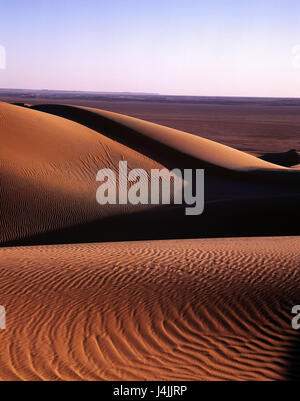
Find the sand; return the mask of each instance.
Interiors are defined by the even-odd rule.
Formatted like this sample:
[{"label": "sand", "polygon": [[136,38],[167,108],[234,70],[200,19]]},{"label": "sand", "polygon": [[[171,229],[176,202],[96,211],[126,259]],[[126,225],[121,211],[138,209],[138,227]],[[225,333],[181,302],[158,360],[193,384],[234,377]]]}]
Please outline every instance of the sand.
[{"label": "sand", "polygon": [[[246,153],[198,136],[156,124],[143,120],[103,110],[99,110],[91,108],[81,108],[96,114],[137,132],[158,142],[168,146],[176,150],[211,164],[231,170],[237,170],[278,169],[284,168],[275,164],[264,161]],[[45,106],[41,109],[47,111]]]},{"label": "sand", "polygon": [[1,140],[0,157],[1,186],[0,191],[0,243],[83,223],[126,211],[130,206],[107,208],[100,208],[96,201],[96,191],[99,185],[96,181],[97,170],[104,168],[110,168],[117,172],[119,160],[127,160],[129,168],[142,168],[147,171],[153,168],[163,168],[160,164],[133,150],[83,126],[62,118],[12,105],[0,103],[0,136]]},{"label": "sand", "polygon": [[[233,147],[185,131],[100,109],[62,105],[39,105],[24,107],[0,103],[0,304],[6,308],[7,328],[0,331],[0,380],[271,380],[300,378],[300,352],[299,333],[291,328],[291,307],[300,304],[300,283],[299,172],[297,152],[275,154],[264,148],[265,160]],[[179,206],[98,205],[96,201],[96,174],[99,169],[108,167],[117,171],[119,160],[128,160],[129,169],[143,168],[148,176],[152,168],[199,168],[205,170],[205,212],[190,220]]]},{"label": "sand", "polygon": [[292,306],[299,303],[300,270],[300,237],[256,238],[158,241],[7,248],[0,249],[1,268],[0,301],[7,309],[7,329],[0,332],[0,379],[53,380],[267,380],[295,379],[300,377],[299,333],[291,328]]},{"label": "sand", "polygon": [[[59,105],[41,105],[30,108],[0,103],[1,130],[0,169],[1,174],[0,205],[0,243],[7,245],[23,245],[122,240],[182,238],[213,236],[278,235],[300,234],[296,216],[300,197],[299,180],[299,170],[264,161],[252,155],[201,137],[142,120],[102,110]],[[96,201],[96,192],[99,185],[96,181],[97,171],[102,168],[112,168],[118,175],[118,165],[120,160],[127,160],[129,169],[144,168],[148,179],[150,168],[199,168],[205,170],[205,213],[193,219],[186,219],[184,207],[142,205],[99,205]],[[279,215],[278,207],[284,209]]]},{"label": "sand", "polygon": [[300,99],[274,98],[238,98],[206,97],[158,96],[146,96],[142,94],[103,94],[78,92],[48,91],[24,91],[0,90],[0,98],[8,102],[16,102],[34,104],[45,104],[54,103],[93,107],[127,115],[198,135],[241,150],[261,153],[270,152],[285,152],[291,149],[300,149]]}]

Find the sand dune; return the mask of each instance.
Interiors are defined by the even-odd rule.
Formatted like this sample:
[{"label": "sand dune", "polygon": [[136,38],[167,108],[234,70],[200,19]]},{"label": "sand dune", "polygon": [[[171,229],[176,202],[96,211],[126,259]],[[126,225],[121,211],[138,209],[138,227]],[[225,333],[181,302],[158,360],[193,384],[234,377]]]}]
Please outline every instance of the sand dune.
[{"label": "sand dune", "polygon": [[0,379],[101,380],[210,380],[295,379],[300,377],[299,333],[291,329],[291,307],[299,303],[300,267],[300,237],[284,238],[259,238],[191,240],[90,244],[37,247],[0,248],[1,268],[0,295],[7,312],[7,330],[0,332]]},{"label": "sand dune", "polygon": [[[256,157],[221,144],[186,133],[130,117],[101,110],[58,105],[42,105],[29,108],[0,103],[0,131],[1,139],[0,160],[1,186],[0,243],[11,244],[35,244],[103,241],[111,240],[177,238],[184,237],[289,234],[299,234],[299,227],[294,217],[297,211],[300,197],[299,182],[299,171],[267,162]],[[127,160],[129,168],[143,168],[148,174],[151,168],[205,168],[205,213],[192,221],[185,218],[184,207],[164,206],[98,206],[95,196],[98,185],[95,179],[98,169],[109,167],[117,171],[119,160]],[[283,205],[284,209],[278,217],[278,207]]]},{"label": "sand dune", "polygon": [[300,157],[299,153],[294,149],[289,150],[289,151],[281,153],[269,153],[263,154],[259,157],[263,160],[269,161],[280,165],[289,167],[293,167],[298,165],[300,161]]},{"label": "sand dune", "polygon": [[[1,140],[0,159],[1,184],[0,191],[0,242],[11,240],[79,224],[105,217],[112,214],[124,212],[117,206],[113,208],[100,208],[96,201],[96,192],[98,185],[96,181],[96,174],[99,169],[108,167],[117,170],[119,160],[127,160],[129,168],[142,168],[148,172],[151,168],[162,168],[162,166],[143,155],[129,148],[74,122],[44,113],[3,103],[0,103],[0,136]],[[131,209],[129,204],[125,209]]]},{"label": "sand dune", "polygon": [[[207,163],[231,170],[242,170],[273,169],[271,170],[283,169],[284,167],[264,161],[256,157],[246,153],[210,140],[174,129],[124,115],[94,108],[68,106],[46,105],[38,105],[33,107],[38,110],[47,111],[64,116],[70,117],[72,114],[75,118],[80,116],[80,122],[84,125],[84,120],[79,113],[79,108],[95,114],[139,133],[141,136],[145,136],[178,151],[186,154]],[[87,121],[89,116],[86,113]]]},{"label": "sand dune", "polygon": [[[246,235],[299,235],[299,170],[293,165],[295,154],[270,155],[264,160],[221,144],[177,130],[107,111],[62,105],[16,106],[0,103],[0,262],[0,304],[6,308],[7,328],[0,331],[0,379],[37,380],[247,380],[300,379],[299,333],[291,328],[291,306],[299,304],[300,267],[300,236],[247,238]],[[109,167],[117,171],[119,160],[128,160],[129,169],[142,167],[148,175],[151,168],[205,168],[205,213],[191,219],[183,213],[183,207],[169,205],[152,207],[97,205],[95,196],[98,185],[95,179],[98,169]],[[246,238],[189,239],[203,237],[225,237],[242,236]],[[148,239],[140,242],[98,242]],[[162,238],[175,240],[163,241],[149,241]],[[52,244],[45,246],[31,246],[35,244]]]},{"label": "sand dune", "polygon": [[31,91],[15,92],[6,90],[6,94],[0,90],[0,96],[3,101],[36,104],[69,104],[103,109],[149,121],[165,126],[192,133],[247,152],[285,152],[291,149],[300,149],[299,132],[300,126],[299,99],[272,98],[235,98],[205,97],[151,96],[135,95],[127,97],[119,94],[112,97],[108,94],[86,93],[71,93],[43,91]]}]

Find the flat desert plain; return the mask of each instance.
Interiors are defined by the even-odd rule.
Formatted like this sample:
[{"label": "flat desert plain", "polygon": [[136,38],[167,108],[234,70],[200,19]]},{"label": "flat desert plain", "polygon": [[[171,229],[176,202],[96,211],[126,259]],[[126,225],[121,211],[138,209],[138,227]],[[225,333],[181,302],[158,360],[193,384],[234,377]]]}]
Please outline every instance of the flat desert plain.
[{"label": "flat desert plain", "polygon": [[[233,100],[181,105],[165,99],[156,110],[153,101],[123,100],[101,100],[103,106],[84,100],[30,102],[22,96],[13,100],[24,105],[0,104],[0,271],[0,303],[6,310],[6,330],[0,330],[0,380],[261,380],[300,379],[300,332],[292,328],[292,306],[300,304],[299,152],[300,106],[296,101],[240,102]],[[142,168],[147,176],[153,168],[197,168],[205,170],[205,212],[198,216],[185,216],[183,207],[176,205],[99,205],[96,201],[96,172],[103,167],[116,170],[121,160],[127,160],[129,169]]]}]

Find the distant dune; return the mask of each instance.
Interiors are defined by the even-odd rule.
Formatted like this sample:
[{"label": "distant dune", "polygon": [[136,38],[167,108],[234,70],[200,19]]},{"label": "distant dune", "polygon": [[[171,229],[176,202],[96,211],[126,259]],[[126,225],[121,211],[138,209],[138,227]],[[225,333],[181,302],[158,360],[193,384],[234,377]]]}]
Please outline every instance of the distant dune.
[{"label": "distant dune", "polygon": [[16,102],[22,104],[69,104],[97,108],[127,115],[184,131],[248,152],[257,152],[261,154],[268,152],[278,153],[286,152],[293,148],[300,152],[300,99],[274,98],[208,97],[182,96],[158,96],[138,94],[113,94],[54,91],[12,90],[0,90],[0,99],[9,102]]},{"label": "distant dune", "polygon": [[300,350],[299,333],[291,328],[292,306],[299,303],[300,237],[272,238],[215,239],[66,245],[41,247],[0,248],[1,269],[0,295],[7,312],[7,329],[0,332],[0,379],[53,380],[267,380],[300,379]]},{"label": "distant dune", "polygon": [[[31,108],[0,103],[1,127],[0,171],[2,183],[1,187],[0,242],[7,245],[103,241],[110,240],[175,238],[188,237],[288,234],[299,234],[300,230],[295,217],[300,197],[299,171],[262,160],[256,157],[221,144],[191,134],[130,117],[101,110],[57,105],[42,105]],[[110,167],[117,171],[119,160],[128,160],[129,169],[142,168],[148,172],[153,168],[205,168],[205,213],[194,219],[185,218],[183,207],[165,206],[98,206],[95,197],[97,186],[95,178],[98,170],[105,167]],[[284,209],[278,216],[278,207]]]},{"label": "distant dune", "polygon": [[284,166],[291,167],[296,167],[300,162],[300,157],[299,153],[294,149],[289,150],[289,151],[281,153],[268,153],[261,155],[260,159],[264,160]]}]

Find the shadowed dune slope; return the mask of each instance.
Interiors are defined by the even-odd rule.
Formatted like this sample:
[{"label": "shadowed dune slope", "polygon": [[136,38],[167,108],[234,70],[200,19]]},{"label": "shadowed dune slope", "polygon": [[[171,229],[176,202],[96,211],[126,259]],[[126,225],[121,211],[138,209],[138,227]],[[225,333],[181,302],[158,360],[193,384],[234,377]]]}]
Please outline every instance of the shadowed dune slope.
[{"label": "shadowed dune slope", "polygon": [[209,380],[213,379],[256,380],[300,379],[300,334],[291,328],[292,306],[299,304],[300,276],[300,238],[268,238],[218,239],[65,245],[59,246],[0,248],[1,302],[6,308],[7,329],[0,332],[0,379],[57,380]]}]

